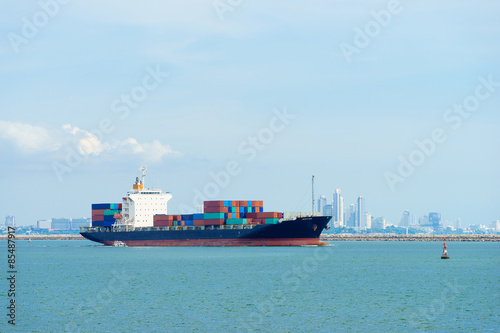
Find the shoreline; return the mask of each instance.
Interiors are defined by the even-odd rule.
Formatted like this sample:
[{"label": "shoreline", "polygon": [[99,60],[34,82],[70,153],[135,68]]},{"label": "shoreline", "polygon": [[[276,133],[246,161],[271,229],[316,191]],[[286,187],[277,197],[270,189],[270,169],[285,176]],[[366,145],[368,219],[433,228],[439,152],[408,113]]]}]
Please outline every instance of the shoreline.
[{"label": "shoreline", "polygon": [[[500,242],[500,235],[496,235],[492,234],[488,235],[385,235],[381,234],[377,235],[336,234],[324,234],[319,238],[323,241],[431,241],[442,242],[445,238],[447,242]],[[16,235],[15,240],[27,240],[31,239],[32,241],[39,240],[87,240],[80,235],[62,235]],[[0,235],[0,240],[7,240],[9,236],[5,235]]]},{"label": "shoreline", "polygon": [[445,238],[447,242],[500,242],[500,235],[493,234],[485,235],[385,235],[381,234],[377,235],[367,235],[345,234],[323,234],[320,238],[324,241],[431,241],[442,242]]}]

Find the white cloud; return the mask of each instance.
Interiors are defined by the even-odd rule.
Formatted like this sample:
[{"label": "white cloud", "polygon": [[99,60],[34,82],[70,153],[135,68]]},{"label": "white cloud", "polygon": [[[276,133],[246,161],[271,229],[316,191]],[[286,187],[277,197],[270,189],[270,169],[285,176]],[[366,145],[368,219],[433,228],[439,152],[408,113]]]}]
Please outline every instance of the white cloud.
[{"label": "white cloud", "polygon": [[58,150],[61,146],[51,135],[48,130],[42,127],[18,122],[4,121],[0,120],[0,138],[11,142],[23,152],[27,153],[42,152],[48,152]]},{"label": "white cloud", "polygon": [[[24,123],[4,121],[0,121],[0,139],[11,142],[22,152],[28,154],[35,153],[62,152],[63,148],[68,146],[72,148],[84,157],[91,155],[97,156],[105,154],[114,158],[121,158],[122,155],[135,155],[139,158],[148,163],[159,163],[164,157],[177,157],[183,154],[174,150],[168,145],[163,144],[156,139],[151,142],[141,143],[134,138],[129,138],[122,140],[115,140],[109,143],[101,142],[97,136],[85,130],[78,127],[67,124],[63,125],[61,129],[51,131],[43,127]],[[65,155],[59,154],[61,158]]]}]

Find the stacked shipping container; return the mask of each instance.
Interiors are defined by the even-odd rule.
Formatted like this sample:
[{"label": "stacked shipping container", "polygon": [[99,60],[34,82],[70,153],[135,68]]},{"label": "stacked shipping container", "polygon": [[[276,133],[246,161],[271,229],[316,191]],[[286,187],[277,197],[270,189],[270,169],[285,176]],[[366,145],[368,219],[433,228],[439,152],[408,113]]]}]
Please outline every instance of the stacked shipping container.
[{"label": "stacked shipping container", "polygon": [[115,214],[121,214],[122,210],[122,203],[103,203],[101,204],[92,204],[92,227],[105,227],[112,226],[115,222]]},{"label": "stacked shipping container", "polygon": [[273,212],[263,212],[263,201],[204,201],[204,213],[200,214],[182,215],[154,215],[154,227],[165,226],[185,226],[189,225],[200,226],[227,225],[258,224],[277,224],[279,219],[283,218],[283,213]]}]

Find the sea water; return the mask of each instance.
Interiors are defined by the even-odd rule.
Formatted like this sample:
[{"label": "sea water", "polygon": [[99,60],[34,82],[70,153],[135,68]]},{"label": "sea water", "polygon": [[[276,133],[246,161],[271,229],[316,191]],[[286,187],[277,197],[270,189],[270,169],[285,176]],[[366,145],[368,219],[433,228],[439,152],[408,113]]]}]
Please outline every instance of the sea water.
[{"label": "sea water", "polygon": [[447,243],[451,260],[441,260],[442,242],[333,242],[331,247],[143,247],[133,248],[107,247],[87,241],[16,241],[16,326],[8,324],[7,241],[1,241],[4,251],[1,289],[3,314],[0,331],[39,332],[344,332],[388,332],[421,331],[444,332],[500,332],[500,243]]}]

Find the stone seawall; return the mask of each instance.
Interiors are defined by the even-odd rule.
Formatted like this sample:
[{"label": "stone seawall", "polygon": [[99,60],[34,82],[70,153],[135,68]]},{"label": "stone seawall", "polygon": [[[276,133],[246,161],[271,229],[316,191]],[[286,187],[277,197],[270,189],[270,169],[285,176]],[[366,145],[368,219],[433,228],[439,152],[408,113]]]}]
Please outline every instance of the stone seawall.
[{"label": "stone seawall", "polygon": [[500,235],[367,235],[345,234],[324,234],[320,236],[322,241],[437,241],[441,242],[445,239],[450,242],[500,242]]}]

